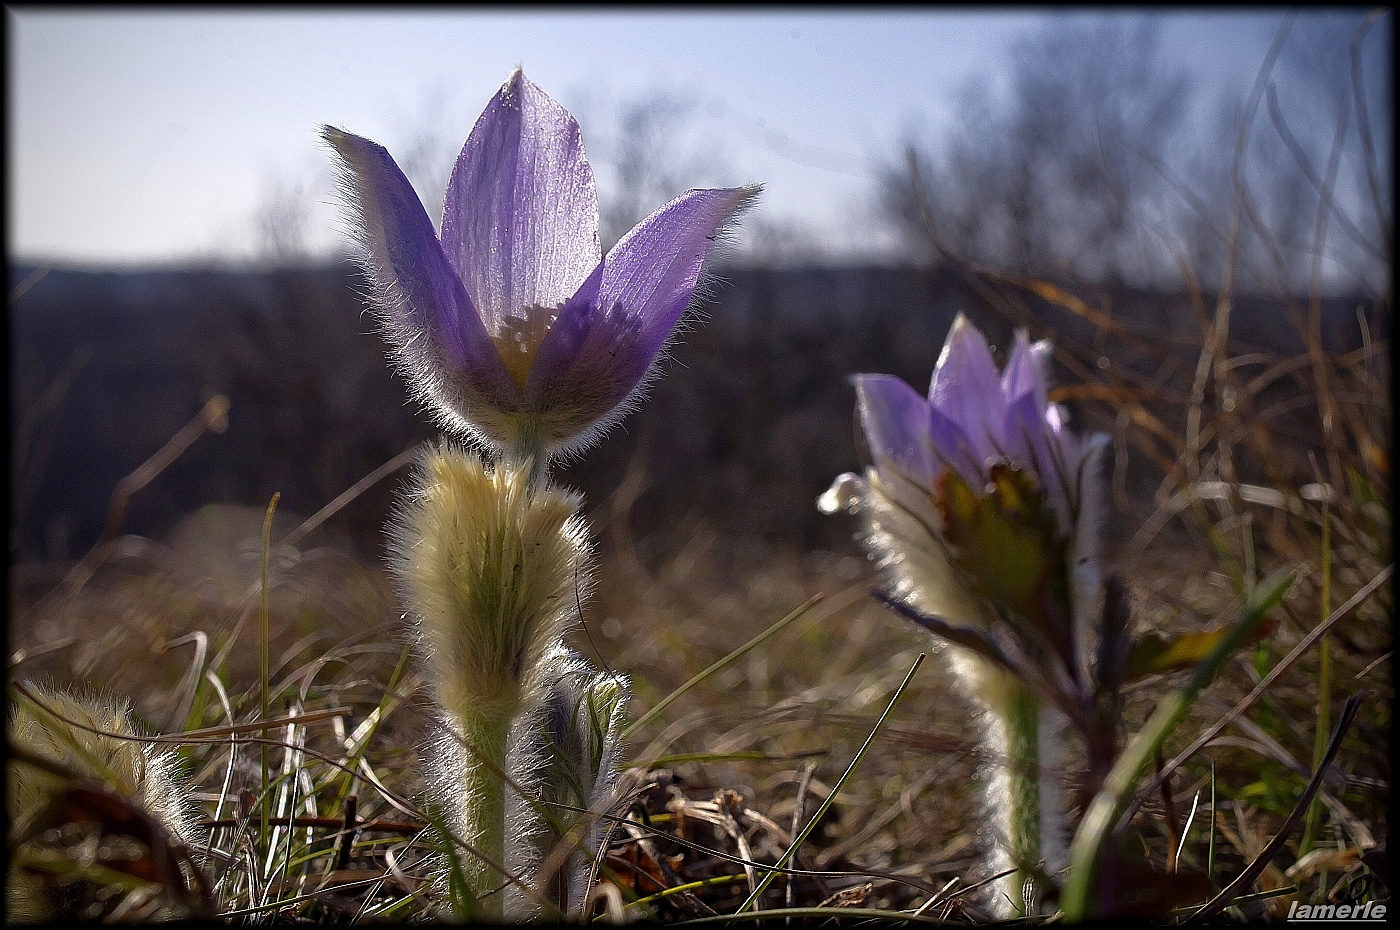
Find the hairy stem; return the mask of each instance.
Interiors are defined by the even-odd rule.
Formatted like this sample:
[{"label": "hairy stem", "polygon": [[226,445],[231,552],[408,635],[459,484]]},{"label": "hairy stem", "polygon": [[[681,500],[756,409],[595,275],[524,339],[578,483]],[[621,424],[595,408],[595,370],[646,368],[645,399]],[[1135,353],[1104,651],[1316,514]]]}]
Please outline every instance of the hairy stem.
[{"label": "hairy stem", "polygon": [[532,492],[545,485],[548,475],[548,456],[545,451],[544,440],[539,422],[532,418],[521,419],[512,441],[504,451],[506,461],[516,468],[529,468],[528,477],[528,485]]},{"label": "hairy stem", "polygon": [[1039,744],[1040,706],[1036,696],[1023,686],[1014,685],[1007,696],[1003,717],[1005,732],[1005,749],[1008,778],[1008,800],[1007,817],[1009,852],[1014,867],[1012,903],[1022,914],[1029,913],[1034,903],[1024,894],[1028,879],[1039,885],[1041,850],[1041,805]]},{"label": "hairy stem", "polygon": [[499,922],[502,918],[503,895],[497,890],[505,880],[493,864],[505,862],[505,786],[500,773],[505,771],[508,733],[511,721],[509,715],[483,713],[461,707],[455,715],[466,744],[473,750],[463,773],[462,796],[467,802],[463,807],[466,819],[464,839],[480,852],[480,856],[468,854],[462,856],[463,869],[472,894],[478,903],[478,918],[488,922]]}]

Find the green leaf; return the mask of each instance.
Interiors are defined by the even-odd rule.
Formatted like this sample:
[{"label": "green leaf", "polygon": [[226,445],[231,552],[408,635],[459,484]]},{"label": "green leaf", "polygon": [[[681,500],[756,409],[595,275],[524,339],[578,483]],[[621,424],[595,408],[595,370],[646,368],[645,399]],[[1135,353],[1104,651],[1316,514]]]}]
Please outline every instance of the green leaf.
[{"label": "green leaf", "polygon": [[[1154,632],[1147,634],[1133,644],[1127,663],[1125,682],[1131,682],[1147,676],[1191,668],[1206,658],[1231,632],[1233,625],[1222,625],[1206,630],[1169,637]],[[1272,631],[1272,624],[1265,620],[1242,644],[1241,648],[1261,639]]]},{"label": "green leaf", "polygon": [[1095,893],[1100,883],[1100,872],[1109,854],[1116,826],[1140,777],[1223,663],[1256,631],[1268,615],[1281,601],[1295,579],[1292,571],[1279,570],[1264,580],[1250,593],[1238,620],[1212,651],[1194,666],[1190,678],[1180,689],[1165,697],[1137,735],[1126,746],[1085,813],[1071,843],[1069,872],[1061,897],[1061,910],[1067,923],[1105,916],[1097,912]]}]

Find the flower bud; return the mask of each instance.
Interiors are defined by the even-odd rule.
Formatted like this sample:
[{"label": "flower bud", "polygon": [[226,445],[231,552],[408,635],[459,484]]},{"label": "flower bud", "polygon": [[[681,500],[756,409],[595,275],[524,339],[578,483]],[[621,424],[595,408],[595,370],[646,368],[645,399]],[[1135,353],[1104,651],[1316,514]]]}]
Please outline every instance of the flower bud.
[{"label": "flower bud", "polygon": [[[27,682],[18,700],[11,704],[8,734],[10,745],[20,753],[67,771],[75,778],[96,782],[154,820],[153,835],[142,838],[152,843],[166,843],[190,837],[194,827],[176,776],[180,763],[174,752],[165,746],[122,737],[139,736],[125,705],[96,695],[79,697]],[[84,884],[55,886],[42,874],[19,868],[17,852],[31,851],[40,856],[58,851],[47,838],[52,831],[31,837],[56,810],[51,806],[79,783],[16,756],[8,760],[6,794],[11,862],[7,876],[6,899],[7,920],[38,921],[83,915],[83,907],[100,906],[101,898],[88,899]],[[168,895],[162,895],[161,916],[180,916],[164,907]]]}]

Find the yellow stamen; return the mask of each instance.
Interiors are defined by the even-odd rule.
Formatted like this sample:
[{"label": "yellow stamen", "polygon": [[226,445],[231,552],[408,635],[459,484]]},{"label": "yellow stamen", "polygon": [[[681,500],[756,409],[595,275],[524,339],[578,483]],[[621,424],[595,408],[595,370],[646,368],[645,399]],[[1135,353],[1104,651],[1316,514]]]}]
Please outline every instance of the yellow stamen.
[{"label": "yellow stamen", "polygon": [[537,350],[560,313],[560,308],[529,307],[517,315],[506,316],[501,319],[492,337],[499,353],[517,386],[523,391]]}]

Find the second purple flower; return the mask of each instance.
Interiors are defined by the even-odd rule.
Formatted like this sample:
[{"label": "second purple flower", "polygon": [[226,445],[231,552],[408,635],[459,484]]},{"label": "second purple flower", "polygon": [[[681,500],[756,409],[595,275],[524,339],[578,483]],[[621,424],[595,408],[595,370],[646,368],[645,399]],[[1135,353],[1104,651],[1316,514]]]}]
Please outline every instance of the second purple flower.
[{"label": "second purple flower", "polygon": [[692,298],[708,247],[757,196],[759,186],[689,191],[652,213],[602,257],[598,236],[598,207],[592,171],[584,153],[577,124],[569,113],[517,70],[489,102],[456,160],[447,188],[440,239],[413,188],[384,147],[328,125],[322,135],[335,151],[384,328],[415,394],[435,409],[444,424],[521,462],[581,450],[625,412]]}]

